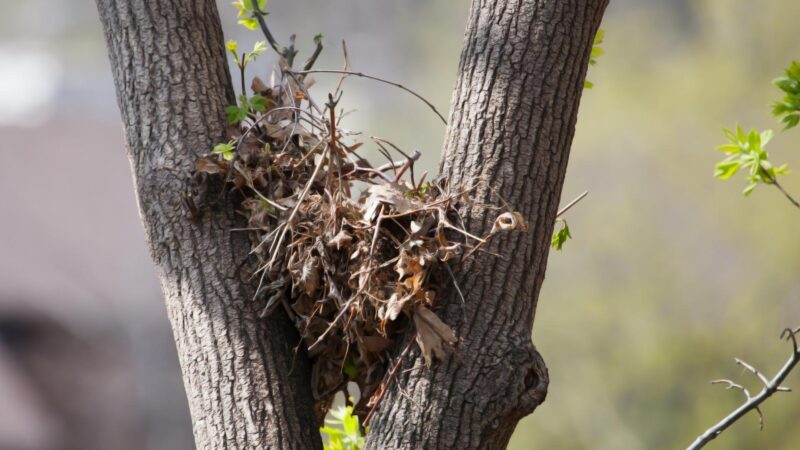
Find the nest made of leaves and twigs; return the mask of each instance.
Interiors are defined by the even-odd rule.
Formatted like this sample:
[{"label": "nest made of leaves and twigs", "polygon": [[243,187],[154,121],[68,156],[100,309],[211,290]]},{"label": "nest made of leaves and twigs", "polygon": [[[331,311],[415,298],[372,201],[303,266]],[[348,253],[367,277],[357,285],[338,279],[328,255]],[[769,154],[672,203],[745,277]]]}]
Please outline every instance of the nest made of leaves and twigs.
[{"label": "nest made of leaves and twigs", "polygon": [[359,135],[341,130],[337,110],[339,88],[322,107],[311,98],[308,90],[313,81],[289,68],[283,59],[270,87],[257,77],[252,83],[253,98],[243,97],[247,113],[231,114],[230,141],[216,146],[211,154],[196,162],[196,174],[223,179],[228,189],[242,192],[241,208],[254,241],[252,252],[259,260],[257,297],[267,299],[262,315],[270,315],[277,307],[285,310],[301,335],[312,363],[312,388],[320,420],[330,407],[336,392],[346,391],[348,382],[357,383],[361,396],[355,410],[363,422],[382,398],[393,364],[389,354],[412,326],[417,344],[427,365],[445,357],[458,341],[455,332],[434,313],[438,300],[455,281],[450,265],[467,259],[496,232],[525,226],[517,213],[500,214],[493,230],[486,236],[474,236],[464,229],[457,207],[469,201],[469,189],[451,190],[442,182],[426,182],[424,173],[418,180],[413,166],[421,154],[417,151],[410,154],[379,138],[371,139],[388,162],[375,167],[357,153],[363,142],[353,142]]}]

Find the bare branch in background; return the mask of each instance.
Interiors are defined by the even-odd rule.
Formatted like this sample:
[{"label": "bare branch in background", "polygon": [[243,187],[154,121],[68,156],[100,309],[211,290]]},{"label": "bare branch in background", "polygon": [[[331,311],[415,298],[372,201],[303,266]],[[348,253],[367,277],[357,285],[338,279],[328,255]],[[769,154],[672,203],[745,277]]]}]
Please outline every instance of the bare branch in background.
[{"label": "bare branch in background", "polygon": [[781,334],[781,338],[785,338],[792,343],[792,353],[790,357],[772,380],[768,380],[763,374],[754,367],[738,358],[735,359],[736,363],[755,375],[762,383],[764,387],[755,397],[743,386],[726,379],[712,381],[711,384],[726,384],[728,389],[739,389],[746,395],[746,402],[739,407],[715,425],[707,430],[694,441],[686,450],[693,450],[700,449],[715,438],[749,412],[755,410],[759,415],[759,422],[762,430],[764,426],[764,420],[760,405],[776,392],[791,392],[790,388],[780,385],[800,361],[800,350],[798,350],[797,335],[800,331],[800,327],[794,330],[787,328]]}]

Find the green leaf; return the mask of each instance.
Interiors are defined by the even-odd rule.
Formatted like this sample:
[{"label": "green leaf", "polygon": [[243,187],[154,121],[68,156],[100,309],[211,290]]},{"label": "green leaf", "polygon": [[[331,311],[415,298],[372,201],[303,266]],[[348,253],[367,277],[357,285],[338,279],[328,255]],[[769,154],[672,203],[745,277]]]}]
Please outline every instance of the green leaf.
[{"label": "green leaf", "polygon": [[228,40],[225,45],[228,52],[229,52],[237,59],[238,59],[237,50],[238,45],[237,41],[233,40]]},{"label": "green leaf", "polygon": [[263,53],[267,50],[266,41],[260,40],[262,41],[259,41],[255,42],[253,49],[250,53],[252,59],[256,59],[255,58]]},{"label": "green leaf", "polygon": [[598,45],[602,43],[605,36],[605,30],[603,29],[598,29],[593,41],[593,45]]},{"label": "green leaf", "polygon": [[249,103],[250,109],[256,112],[264,112],[268,105],[269,100],[266,98],[258,94],[257,94],[249,99]]},{"label": "green leaf", "polygon": [[789,114],[791,115],[786,115],[782,120],[782,122],[786,124],[784,129],[790,129],[796,126],[800,123],[800,114]]},{"label": "green leaf", "polygon": [[786,71],[787,76],[791,78],[796,80],[800,80],[800,62],[796,61],[793,61],[790,66]]},{"label": "green leaf", "polygon": [[743,190],[743,194],[745,197],[749,196],[757,185],[756,183],[751,183]]},{"label": "green leaf", "polygon": [[556,221],[562,223],[562,228],[554,233],[551,240],[551,247],[557,250],[562,250],[564,244],[567,240],[572,238],[569,227],[566,221],[559,219]]},{"label": "green leaf", "polygon": [[745,143],[747,140],[747,138],[742,128],[737,124],[736,129],[737,141],[741,143]]},{"label": "green leaf", "polygon": [[735,144],[724,144],[717,147],[716,150],[731,154],[741,153],[741,148],[739,145]]},{"label": "green leaf", "polygon": [[236,124],[244,120],[248,117],[248,112],[246,108],[243,108],[236,105],[231,105],[227,107],[226,106],[225,111],[229,124]]},{"label": "green leaf", "polygon": [[782,100],[773,103],[772,110],[772,114],[776,117],[781,117],[781,122],[785,124],[785,130],[795,127],[800,121],[800,62],[794,60],[785,71],[786,76],[777,78],[772,81],[785,95]]},{"label": "green leaf", "polygon": [[258,56],[259,56],[267,50],[266,43],[265,41],[257,41],[254,46],[253,50],[250,52],[245,54],[244,61],[245,65],[250,62],[256,60]]},{"label": "green leaf", "polygon": [[[593,66],[597,64],[597,58],[603,55],[604,51],[602,47],[600,47],[603,41],[605,34],[605,30],[599,29],[596,34],[593,41],[593,45],[590,54],[589,65]],[[590,89],[594,86],[592,82],[587,80],[584,83],[584,89]]]},{"label": "green leaf", "polygon": [[253,18],[247,17],[249,18],[243,18],[238,20],[238,23],[242,25],[251,30],[256,30],[259,28],[259,24],[257,20]]},{"label": "green leaf", "polygon": [[728,179],[736,173],[740,168],[742,164],[738,161],[724,161],[716,164],[714,176],[721,179]]},{"label": "green leaf", "polygon": [[774,133],[771,129],[767,129],[760,134],[760,143],[762,148],[768,144],[772,139],[774,137]]},{"label": "green leaf", "polygon": [[230,142],[217,144],[212,150],[211,154],[220,155],[224,159],[229,161],[233,159],[234,155],[235,143],[237,141],[231,140]]},{"label": "green leaf", "polygon": [[747,138],[748,145],[749,145],[751,150],[756,151],[761,150],[761,139],[760,135],[757,131],[753,129],[748,133]]}]

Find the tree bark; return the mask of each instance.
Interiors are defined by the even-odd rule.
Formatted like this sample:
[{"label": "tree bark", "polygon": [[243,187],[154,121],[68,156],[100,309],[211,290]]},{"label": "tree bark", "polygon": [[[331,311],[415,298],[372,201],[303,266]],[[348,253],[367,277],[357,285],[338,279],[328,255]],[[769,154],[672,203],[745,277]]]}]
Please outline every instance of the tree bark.
[{"label": "tree bark", "polygon": [[[182,205],[189,173],[198,157],[226,138],[224,107],[235,102],[228,71],[219,19],[214,0],[96,0],[108,47],[146,241],[159,276],[178,350],[198,449],[321,449],[310,391],[308,360],[302,350],[295,358],[294,349],[299,337],[286,316],[279,313],[265,321],[258,317],[264,302],[254,300],[254,264],[248,257],[250,243],[246,233],[231,231],[243,225],[228,200],[215,201],[213,210],[193,220]],[[220,191],[215,197],[230,195]]]},{"label": "tree bark", "polygon": [[[547,370],[530,337],[538,296],[544,277],[548,252],[593,40],[608,0],[473,0],[470,13],[441,165],[442,176],[452,187],[478,185],[473,195],[477,204],[508,204],[527,220],[530,231],[497,236],[487,250],[491,253],[484,253],[460,269],[456,277],[465,297],[464,304],[454,290],[444,301],[442,316],[458,333],[457,356],[427,371],[417,351],[402,366],[373,421],[366,446],[370,449],[505,449],[517,422],[544,401],[548,382]],[[479,235],[491,229],[497,212],[474,205],[464,210],[466,227]]]}]

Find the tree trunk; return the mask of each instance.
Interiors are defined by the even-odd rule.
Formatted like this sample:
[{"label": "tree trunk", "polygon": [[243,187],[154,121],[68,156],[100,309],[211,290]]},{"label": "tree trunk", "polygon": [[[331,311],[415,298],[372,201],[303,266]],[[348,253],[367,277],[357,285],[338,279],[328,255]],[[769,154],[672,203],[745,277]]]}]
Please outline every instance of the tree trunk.
[{"label": "tree trunk", "polygon": [[146,239],[159,276],[180,359],[198,449],[319,449],[321,444],[313,411],[306,354],[293,355],[298,336],[286,316],[279,313],[265,321],[258,317],[264,302],[254,300],[253,262],[248,257],[250,243],[246,233],[231,231],[242,226],[224,192],[209,193],[213,210],[193,218],[182,206],[188,175],[198,157],[226,138],[224,106],[234,103],[218,14],[213,0],[97,0],[98,7],[107,42]]},{"label": "tree trunk", "polygon": [[[457,356],[427,371],[418,352],[402,366],[371,425],[367,449],[504,449],[519,419],[531,413],[545,398],[549,376],[543,361],[530,339],[538,294],[544,278],[547,257],[592,43],[608,0],[473,0],[441,164],[443,178],[453,187],[478,185],[473,194],[477,204],[508,204],[528,221],[529,232],[499,235],[486,250],[500,256],[484,253],[459,271],[456,278],[466,299],[464,305],[454,290],[444,301],[443,318],[458,331]],[[464,212],[467,228],[479,235],[491,229],[497,212],[473,205]]]}]

